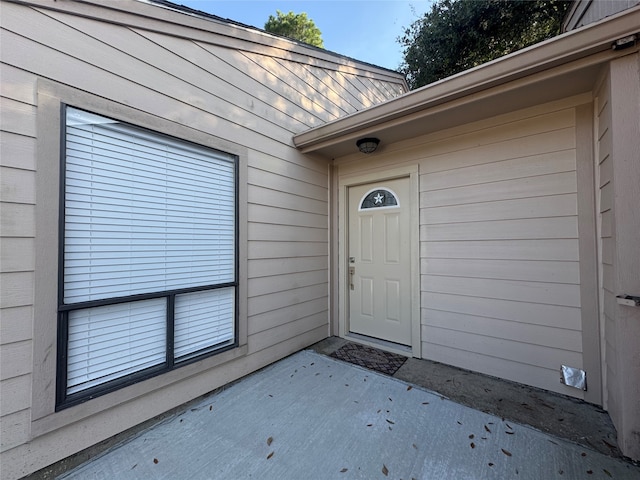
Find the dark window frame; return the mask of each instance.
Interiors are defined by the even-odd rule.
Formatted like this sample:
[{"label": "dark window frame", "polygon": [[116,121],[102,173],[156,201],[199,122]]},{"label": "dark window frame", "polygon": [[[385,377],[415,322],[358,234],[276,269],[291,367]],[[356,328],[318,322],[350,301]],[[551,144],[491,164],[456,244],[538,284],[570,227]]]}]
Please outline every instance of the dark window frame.
[{"label": "dark window frame", "polygon": [[[93,112],[65,103],[60,103],[60,157],[58,235],[58,299],[56,379],[56,402],[55,411],[59,411],[182,367],[214,355],[234,349],[239,347],[239,191],[239,159],[238,155],[228,153],[190,140],[186,140],[101,114],[95,114],[135,128],[157,136],[195,145],[230,156],[233,167],[234,183],[234,281],[222,283],[162,291],[67,304],[64,303],[64,270],[66,174],[66,143],[67,127],[66,112],[67,106],[94,114]],[[101,306],[132,302],[165,297],[167,315],[166,324],[165,362],[72,394],[67,394],[68,354],[68,316],[71,311]],[[181,359],[174,359],[174,316],[176,295],[234,287],[234,340],[201,349]]]}]

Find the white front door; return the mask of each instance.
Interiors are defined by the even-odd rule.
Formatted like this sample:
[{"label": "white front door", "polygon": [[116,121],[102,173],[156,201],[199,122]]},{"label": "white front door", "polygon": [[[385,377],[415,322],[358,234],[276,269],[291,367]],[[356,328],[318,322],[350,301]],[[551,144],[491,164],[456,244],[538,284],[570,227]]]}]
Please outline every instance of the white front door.
[{"label": "white front door", "polygon": [[411,346],[412,319],[411,314],[411,277],[410,182],[409,177],[350,187],[348,191],[349,207],[349,222],[347,262],[347,285],[349,293],[349,332],[360,334],[404,345]]}]

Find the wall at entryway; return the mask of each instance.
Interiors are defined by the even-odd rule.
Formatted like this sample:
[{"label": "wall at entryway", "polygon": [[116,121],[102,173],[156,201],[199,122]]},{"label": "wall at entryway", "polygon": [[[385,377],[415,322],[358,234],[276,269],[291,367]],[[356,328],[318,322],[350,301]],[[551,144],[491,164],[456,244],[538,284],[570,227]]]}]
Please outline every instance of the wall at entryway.
[{"label": "wall at entryway", "polygon": [[[420,245],[420,304],[422,357],[600,403],[600,350],[583,347],[598,343],[597,305],[590,300],[595,294],[595,279],[586,279],[580,273],[595,271],[595,258],[588,258],[585,239],[596,239],[592,207],[589,215],[584,215],[584,202],[593,197],[591,157],[582,158],[584,149],[577,145],[577,138],[590,138],[591,119],[584,112],[591,112],[591,94],[585,94],[518,111],[381,147],[373,156],[355,154],[336,160],[338,178],[405,165],[419,165]],[[586,370],[593,387],[588,393],[560,384],[561,364]]]}]

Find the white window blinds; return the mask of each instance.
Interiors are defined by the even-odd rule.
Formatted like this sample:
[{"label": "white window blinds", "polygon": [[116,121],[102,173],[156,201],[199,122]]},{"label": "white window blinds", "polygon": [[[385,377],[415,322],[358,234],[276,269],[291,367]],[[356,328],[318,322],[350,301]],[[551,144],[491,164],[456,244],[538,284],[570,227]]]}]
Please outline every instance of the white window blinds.
[{"label": "white window blinds", "polygon": [[64,263],[64,300],[66,304],[198,286],[218,284],[234,281],[235,206],[233,157],[152,133],[71,108],[67,108]]},{"label": "white window blinds", "polygon": [[[167,347],[173,343],[175,361],[180,362],[234,342],[235,336],[236,193],[235,160],[233,156],[164,136],[73,108],[66,107],[63,274],[62,297],[67,327],[65,395],[72,395],[149,368],[170,369],[172,364],[167,361]],[[174,338],[167,338],[167,325],[173,324]],[[146,293],[141,301],[129,297]]]},{"label": "white window blinds", "polygon": [[221,289],[210,290],[177,295],[175,301],[175,336],[174,355],[175,359],[181,359],[208,347],[230,341],[234,339],[234,323],[228,320],[234,318],[235,288],[225,288]]},{"label": "white window blinds", "polygon": [[166,298],[164,298],[84,309],[69,312],[67,384],[67,393],[71,394],[163,363],[166,357]]}]

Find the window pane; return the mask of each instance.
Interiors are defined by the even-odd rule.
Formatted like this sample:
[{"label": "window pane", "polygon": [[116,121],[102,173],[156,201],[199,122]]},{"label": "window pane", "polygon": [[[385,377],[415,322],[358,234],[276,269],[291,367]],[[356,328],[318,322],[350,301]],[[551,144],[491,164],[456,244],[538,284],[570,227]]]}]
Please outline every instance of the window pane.
[{"label": "window pane", "polygon": [[204,349],[225,343],[233,341],[235,337],[234,333],[235,317],[234,313],[235,293],[235,287],[190,293],[176,296],[175,301],[175,329],[174,336],[175,340],[174,351],[175,358],[179,359]]},{"label": "window pane", "polygon": [[235,281],[235,164],[232,156],[149,132],[71,108],[67,108],[67,128],[65,190],[64,300],[66,304],[145,293],[231,282]]},{"label": "window pane", "polygon": [[149,300],[84,309],[69,312],[68,367],[67,394],[71,394],[127,375],[163,363],[166,359],[166,298]]}]

